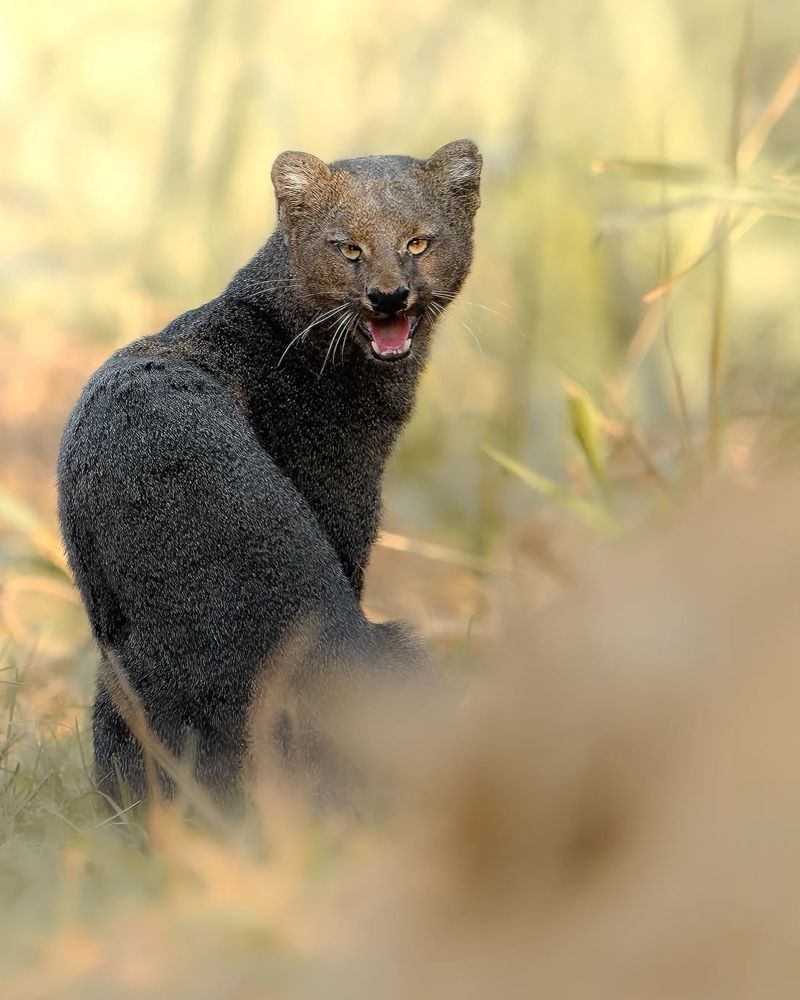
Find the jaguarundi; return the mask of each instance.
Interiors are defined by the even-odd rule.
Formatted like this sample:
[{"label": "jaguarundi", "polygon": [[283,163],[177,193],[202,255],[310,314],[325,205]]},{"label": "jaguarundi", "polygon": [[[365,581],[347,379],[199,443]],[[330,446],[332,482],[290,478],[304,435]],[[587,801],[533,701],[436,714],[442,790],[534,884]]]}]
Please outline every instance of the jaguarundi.
[{"label": "jaguarundi", "polygon": [[[176,757],[189,758],[199,784],[220,801],[239,796],[249,747],[248,714],[255,691],[294,632],[313,622],[313,636],[291,686],[323,691],[339,669],[379,669],[382,664],[424,660],[423,646],[402,623],[373,624],[360,608],[364,572],[379,525],[383,469],[412,407],[437,319],[462,286],[473,255],[473,219],[479,204],[481,154],[470,140],[446,144],[426,160],[397,155],[359,157],[328,164],[308,153],[283,152],[271,168],[278,209],[276,230],[219,296],[116,352],[91,376],[65,426],[58,463],[58,512],[67,556],[102,655],[92,716],[96,775],[101,789],[118,798],[120,777],[136,799],[147,793],[145,758],[114,693],[111,668],[122,670],[156,740]],[[304,751],[287,713],[278,711],[275,738],[285,756],[314,752],[311,739]]]}]

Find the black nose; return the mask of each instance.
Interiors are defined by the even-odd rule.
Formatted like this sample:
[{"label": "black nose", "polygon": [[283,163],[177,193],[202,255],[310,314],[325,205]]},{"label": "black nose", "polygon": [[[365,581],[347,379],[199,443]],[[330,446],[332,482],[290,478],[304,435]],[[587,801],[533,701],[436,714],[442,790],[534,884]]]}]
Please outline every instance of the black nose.
[{"label": "black nose", "polygon": [[409,292],[408,286],[403,285],[390,292],[386,292],[376,288],[372,288],[367,291],[367,296],[374,309],[378,312],[390,314],[404,309],[407,303]]}]

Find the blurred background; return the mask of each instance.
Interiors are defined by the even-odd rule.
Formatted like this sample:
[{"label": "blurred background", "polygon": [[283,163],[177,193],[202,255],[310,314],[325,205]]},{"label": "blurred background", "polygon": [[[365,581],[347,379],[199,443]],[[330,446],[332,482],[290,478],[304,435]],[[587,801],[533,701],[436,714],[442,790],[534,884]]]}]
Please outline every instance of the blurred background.
[{"label": "blurred background", "polygon": [[282,149],[305,149],[325,159],[391,151],[425,157],[446,141],[466,135],[479,143],[485,162],[473,276],[442,325],[414,418],[388,471],[384,541],[373,559],[367,602],[377,616],[409,615],[457,662],[466,636],[491,643],[496,621],[495,583],[524,561],[531,610],[547,604],[564,581],[558,558],[647,526],[718,476],[754,489],[764,468],[795,444],[800,352],[800,12],[796,0],[563,0],[408,0],[401,4],[297,0],[28,0],[0,14],[0,304],[0,674],[10,697],[4,765],[6,846],[0,854],[0,882],[39,919],[51,904],[41,873],[60,871],[69,830],[102,822],[80,757],[95,656],[63,560],[55,526],[53,472],[62,423],[88,375],[111,351],[214,295],[261,244],[275,223],[270,164]]}]

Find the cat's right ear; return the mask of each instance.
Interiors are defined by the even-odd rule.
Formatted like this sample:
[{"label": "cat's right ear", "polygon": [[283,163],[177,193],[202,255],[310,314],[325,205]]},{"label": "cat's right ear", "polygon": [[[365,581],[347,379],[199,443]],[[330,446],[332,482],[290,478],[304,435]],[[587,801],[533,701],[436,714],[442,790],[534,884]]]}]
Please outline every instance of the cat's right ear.
[{"label": "cat's right ear", "polygon": [[330,169],[323,161],[311,154],[295,151],[289,151],[279,154],[272,167],[271,176],[277,199],[279,219],[284,222],[293,217],[320,207],[323,201],[326,187],[332,176]]}]

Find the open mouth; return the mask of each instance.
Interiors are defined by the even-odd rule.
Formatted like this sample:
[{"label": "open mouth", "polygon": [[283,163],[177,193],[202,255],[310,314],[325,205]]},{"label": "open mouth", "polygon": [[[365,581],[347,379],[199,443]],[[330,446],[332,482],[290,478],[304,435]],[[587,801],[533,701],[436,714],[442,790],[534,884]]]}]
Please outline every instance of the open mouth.
[{"label": "open mouth", "polygon": [[369,339],[374,356],[384,360],[399,360],[408,355],[411,349],[413,335],[418,324],[420,318],[413,318],[407,314],[399,314],[392,317],[381,319],[372,319],[364,325],[364,329]]}]

